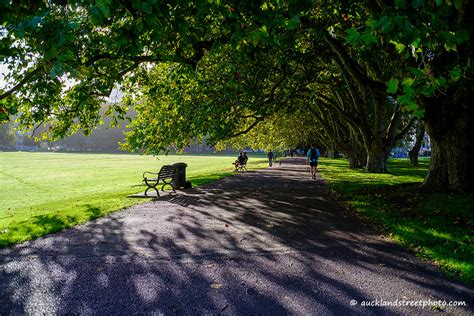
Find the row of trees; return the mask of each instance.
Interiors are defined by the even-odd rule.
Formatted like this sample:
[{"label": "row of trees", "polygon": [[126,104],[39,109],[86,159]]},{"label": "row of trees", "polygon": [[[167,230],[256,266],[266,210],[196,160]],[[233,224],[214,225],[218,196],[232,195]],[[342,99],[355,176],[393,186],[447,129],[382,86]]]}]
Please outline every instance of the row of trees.
[{"label": "row of trees", "polygon": [[468,107],[472,89],[473,68],[471,64],[473,23],[471,2],[466,0],[406,1],[262,1],[141,1],[79,0],[69,1],[2,3],[2,39],[0,61],[9,65],[8,85],[0,92],[0,118],[18,114],[24,127],[29,128],[44,122],[51,137],[60,137],[81,129],[88,133],[100,120],[100,104],[118,84],[126,96],[106,112],[120,119],[132,105],[138,113],[127,136],[127,149],[158,153],[172,146],[181,147],[188,145],[191,140],[204,138],[213,145],[222,142],[255,144],[310,141],[316,140],[329,146],[335,146],[349,157],[351,167],[364,166],[369,172],[385,172],[389,151],[408,131],[421,122],[431,138],[432,156],[430,171],[423,185],[433,189],[473,190],[472,141],[469,137],[473,124],[474,112]]}]

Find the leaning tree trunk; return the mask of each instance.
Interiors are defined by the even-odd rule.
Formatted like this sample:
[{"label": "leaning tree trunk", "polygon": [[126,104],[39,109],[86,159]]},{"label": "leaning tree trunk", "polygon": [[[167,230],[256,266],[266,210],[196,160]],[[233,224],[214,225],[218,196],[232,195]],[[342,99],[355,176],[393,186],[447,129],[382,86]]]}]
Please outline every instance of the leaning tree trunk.
[{"label": "leaning tree trunk", "polygon": [[473,140],[471,136],[474,129],[474,110],[469,105],[474,96],[473,91],[448,91],[447,95],[426,100],[425,125],[431,141],[431,161],[429,171],[423,184],[424,188],[432,190],[443,191],[452,190],[468,192],[474,192],[474,155]]},{"label": "leaning tree trunk", "polygon": [[422,143],[425,133],[425,129],[422,122],[419,123],[419,128],[417,133],[415,143],[412,149],[410,150],[408,154],[410,159],[411,164],[417,166],[418,164],[419,151],[421,147]]}]

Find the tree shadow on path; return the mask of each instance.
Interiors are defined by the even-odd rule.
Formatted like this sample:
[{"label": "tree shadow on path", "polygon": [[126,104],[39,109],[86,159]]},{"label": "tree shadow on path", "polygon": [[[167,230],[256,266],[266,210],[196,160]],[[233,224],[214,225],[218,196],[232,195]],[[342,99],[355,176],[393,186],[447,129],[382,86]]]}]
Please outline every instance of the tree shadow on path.
[{"label": "tree shadow on path", "polygon": [[[359,304],[351,306],[351,301],[377,300],[448,300],[464,301],[472,307],[474,303],[472,290],[460,283],[446,279],[437,269],[419,260],[395,245],[384,240],[357,218],[334,201],[322,182],[310,179],[302,159],[294,158],[279,166],[222,179],[180,195],[166,196],[156,201],[129,208],[81,226],[0,251],[0,311],[8,313],[109,314],[156,313],[173,314],[341,314],[362,313],[366,314],[433,313],[431,308],[401,307],[364,307]],[[448,313],[469,314],[469,309],[447,308]]]}]

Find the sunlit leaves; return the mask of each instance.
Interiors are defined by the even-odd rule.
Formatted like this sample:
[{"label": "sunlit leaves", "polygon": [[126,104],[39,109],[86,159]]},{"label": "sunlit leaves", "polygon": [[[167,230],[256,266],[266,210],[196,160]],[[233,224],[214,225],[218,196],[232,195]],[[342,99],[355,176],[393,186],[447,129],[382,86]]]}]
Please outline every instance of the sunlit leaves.
[{"label": "sunlit leaves", "polygon": [[456,81],[460,79],[462,76],[462,72],[459,66],[458,65],[449,72],[449,76],[452,81]]},{"label": "sunlit leaves", "polygon": [[393,94],[397,92],[398,88],[399,80],[394,78],[393,78],[387,82],[387,92]]},{"label": "sunlit leaves", "polygon": [[268,38],[269,34],[268,33],[267,27],[265,25],[260,28],[254,31],[249,34],[248,39],[252,44],[255,48],[257,46],[260,41],[265,39]]},{"label": "sunlit leaves", "polygon": [[370,47],[375,44],[377,43],[377,37],[373,34],[368,32],[360,33],[354,28],[351,28],[346,31],[347,36],[346,37],[346,41],[351,44],[354,45],[358,45]]}]

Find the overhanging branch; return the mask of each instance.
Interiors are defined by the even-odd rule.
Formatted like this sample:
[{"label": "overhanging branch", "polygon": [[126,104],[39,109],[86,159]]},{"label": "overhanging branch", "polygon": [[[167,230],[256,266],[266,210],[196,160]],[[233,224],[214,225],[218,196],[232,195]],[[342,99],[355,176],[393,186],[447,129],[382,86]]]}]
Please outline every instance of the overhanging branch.
[{"label": "overhanging branch", "polygon": [[35,69],[24,76],[24,77],[20,82],[10,89],[4,93],[0,95],[0,100],[2,100],[8,97],[27,83],[33,78],[37,75],[42,71],[42,67],[40,66]]}]

